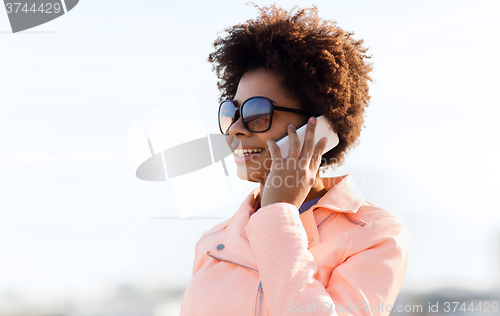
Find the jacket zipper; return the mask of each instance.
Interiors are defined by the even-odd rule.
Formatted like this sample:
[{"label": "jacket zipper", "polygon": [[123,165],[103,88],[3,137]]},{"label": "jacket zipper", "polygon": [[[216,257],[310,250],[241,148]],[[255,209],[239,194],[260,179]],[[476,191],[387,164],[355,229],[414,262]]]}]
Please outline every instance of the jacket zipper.
[{"label": "jacket zipper", "polygon": [[[352,223],[356,225],[358,225],[362,227],[366,225],[366,223],[355,219],[347,213],[341,212],[340,214]],[[335,213],[331,213],[330,215],[321,221],[317,227],[318,231],[328,222],[334,217]]]},{"label": "jacket zipper", "polygon": [[238,263],[230,260],[220,258],[220,257],[215,256],[208,251],[207,250],[207,254],[208,256],[221,261],[230,263],[246,268],[253,271],[258,274],[258,272],[257,270],[252,268]]},{"label": "jacket zipper", "polygon": [[342,213],[343,216],[351,222],[362,227],[366,225],[366,223],[361,221],[359,221],[353,218],[353,217],[346,213]]},{"label": "jacket zipper", "polygon": [[[235,265],[243,267],[253,271],[258,274],[257,270],[252,268],[245,265],[240,264],[231,260],[224,259],[219,257],[215,256],[208,251],[206,252],[208,256],[217,260],[229,263],[235,264]],[[263,290],[261,282],[259,281],[258,293],[257,310],[257,316],[261,316],[261,305]]]},{"label": "jacket zipper", "polygon": [[260,316],[261,314],[261,302],[263,293],[263,289],[262,286],[261,281],[259,281],[258,294],[258,299],[257,312],[257,316]]},{"label": "jacket zipper", "polygon": [[330,215],[321,221],[317,227],[318,231],[319,231],[321,226],[324,224],[335,215],[335,213],[331,213]]}]

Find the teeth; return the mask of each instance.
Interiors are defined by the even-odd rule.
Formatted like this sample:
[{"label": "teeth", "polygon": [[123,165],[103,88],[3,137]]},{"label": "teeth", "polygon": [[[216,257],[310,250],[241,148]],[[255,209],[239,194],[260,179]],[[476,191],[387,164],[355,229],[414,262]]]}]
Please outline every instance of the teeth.
[{"label": "teeth", "polygon": [[234,151],[235,155],[241,156],[243,155],[247,155],[260,152],[264,149],[237,149]]}]

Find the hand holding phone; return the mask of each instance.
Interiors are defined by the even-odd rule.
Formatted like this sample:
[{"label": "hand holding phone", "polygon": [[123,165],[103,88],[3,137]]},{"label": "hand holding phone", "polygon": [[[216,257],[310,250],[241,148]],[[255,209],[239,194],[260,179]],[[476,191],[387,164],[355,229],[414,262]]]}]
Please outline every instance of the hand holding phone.
[{"label": "hand holding phone", "polygon": [[[329,124],[327,120],[324,116],[317,117],[317,122],[315,130],[314,141],[315,146],[319,140],[324,137],[327,137],[328,139],[325,149],[322,154],[324,154],[338,145],[339,141],[338,135],[331,129]],[[288,156],[289,148],[289,139],[288,135],[277,142],[277,144],[280,148],[283,159]],[[301,149],[304,143],[304,142],[307,123],[296,130],[298,136],[301,143]]]}]

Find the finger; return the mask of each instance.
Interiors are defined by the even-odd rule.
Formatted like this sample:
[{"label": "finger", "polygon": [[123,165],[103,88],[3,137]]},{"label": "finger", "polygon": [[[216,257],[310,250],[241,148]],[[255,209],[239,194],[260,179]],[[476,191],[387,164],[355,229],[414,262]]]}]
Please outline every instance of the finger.
[{"label": "finger", "polygon": [[301,148],[301,143],[297,134],[295,126],[293,124],[289,124],[288,127],[289,147],[289,151],[287,159],[288,158],[293,158],[297,159],[299,156]]},{"label": "finger", "polygon": [[316,145],[313,152],[311,159],[310,165],[310,169],[314,171],[316,174],[319,169],[321,163],[322,155],[328,141],[327,137],[323,137]]},{"label": "finger", "polygon": [[282,158],[281,151],[280,147],[276,144],[276,141],[270,138],[266,141],[273,165],[274,163],[274,161],[279,158]]},{"label": "finger", "polygon": [[302,158],[306,158],[308,162],[308,160],[313,154],[313,150],[315,146],[314,140],[315,138],[315,131],[317,120],[315,117],[311,117],[308,121],[305,134],[304,141],[304,142],[300,156]]}]

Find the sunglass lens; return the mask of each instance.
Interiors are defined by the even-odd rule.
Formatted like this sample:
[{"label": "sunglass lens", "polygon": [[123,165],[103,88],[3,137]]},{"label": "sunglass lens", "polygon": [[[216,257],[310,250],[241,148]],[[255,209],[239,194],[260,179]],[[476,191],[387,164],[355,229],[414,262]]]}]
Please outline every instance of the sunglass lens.
[{"label": "sunglass lens", "polygon": [[223,134],[227,134],[230,126],[233,124],[234,117],[235,111],[235,107],[233,103],[229,101],[224,101],[221,105],[219,111],[219,121],[220,129]]},{"label": "sunglass lens", "polygon": [[272,106],[269,100],[262,98],[254,98],[245,102],[242,115],[245,123],[250,130],[255,132],[259,132],[267,130],[269,128],[271,112],[271,108]]}]

